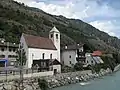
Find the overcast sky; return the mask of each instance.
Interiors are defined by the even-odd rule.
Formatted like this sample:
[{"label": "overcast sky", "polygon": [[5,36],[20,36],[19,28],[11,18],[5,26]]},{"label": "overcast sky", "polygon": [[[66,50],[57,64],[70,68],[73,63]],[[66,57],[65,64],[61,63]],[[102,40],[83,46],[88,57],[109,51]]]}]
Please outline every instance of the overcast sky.
[{"label": "overcast sky", "polygon": [[101,30],[102,31],[106,32],[110,35],[119,37],[120,39],[120,0],[16,0],[14,1],[22,2],[31,7],[35,7],[41,9],[46,12],[55,15],[62,15],[68,18],[71,18],[80,19],[88,23]]}]

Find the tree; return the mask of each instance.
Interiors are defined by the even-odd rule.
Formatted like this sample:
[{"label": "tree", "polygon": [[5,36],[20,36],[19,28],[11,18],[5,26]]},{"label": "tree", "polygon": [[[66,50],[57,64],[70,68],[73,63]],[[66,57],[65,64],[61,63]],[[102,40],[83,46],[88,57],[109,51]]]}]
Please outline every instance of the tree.
[{"label": "tree", "polygon": [[4,34],[4,33],[1,29],[0,31],[0,38],[3,38]]},{"label": "tree", "polygon": [[116,67],[116,64],[114,58],[107,56],[103,55],[102,57],[101,55],[102,60],[103,60],[105,65],[108,65],[111,69],[113,72],[115,65]]},{"label": "tree", "polygon": [[113,52],[113,57],[115,60],[116,64],[120,63],[120,58],[119,60],[120,56],[120,53],[119,52],[115,52],[114,54]]},{"label": "tree", "polygon": [[20,49],[19,48],[17,52],[18,56],[17,61],[18,65],[22,65],[22,66],[26,64],[26,59],[27,61],[26,56],[26,54],[23,48],[21,46]]},{"label": "tree", "polygon": [[74,69],[77,71],[83,70],[83,64],[81,63],[77,63],[74,65]]}]

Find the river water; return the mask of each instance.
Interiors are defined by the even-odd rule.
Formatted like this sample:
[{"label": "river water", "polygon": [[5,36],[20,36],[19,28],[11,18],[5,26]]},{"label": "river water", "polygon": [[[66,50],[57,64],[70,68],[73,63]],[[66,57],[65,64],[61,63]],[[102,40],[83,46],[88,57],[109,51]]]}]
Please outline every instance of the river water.
[{"label": "river water", "polygon": [[96,79],[92,81],[89,81],[88,84],[84,85],[80,85],[80,83],[67,86],[65,86],[53,89],[54,90],[120,90],[120,71],[117,72],[111,75],[105,76],[99,79]]}]

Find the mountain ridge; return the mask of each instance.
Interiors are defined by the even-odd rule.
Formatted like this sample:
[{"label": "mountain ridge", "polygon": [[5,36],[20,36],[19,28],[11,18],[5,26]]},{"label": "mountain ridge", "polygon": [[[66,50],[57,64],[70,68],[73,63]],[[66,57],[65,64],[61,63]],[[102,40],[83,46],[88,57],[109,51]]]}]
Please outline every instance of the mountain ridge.
[{"label": "mountain ridge", "polygon": [[69,19],[61,15],[57,16],[55,15],[51,15],[39,9],[27,6],[22,3],[19,3],[15,1],[11,0],[0,0],[0,33],[1,31],[0,37],[2,37],[9,41],[13,42],[13,41],[18,43],[21,35],[23,33],[31,34],[41,36],[48,37],[48,34],[49,32],[52,28],[55,25],[61,33],[61,46],[63,46],[67,44],[72,44],[81,42],[86,44],[91,50],[91,51],[96,50],[100,50],[111,53],[114,52],[118,52],[120,48],[120,39],[119,39],[116,37],[111,36],[104,32],[86,23],[81,20],[77,19]]}]

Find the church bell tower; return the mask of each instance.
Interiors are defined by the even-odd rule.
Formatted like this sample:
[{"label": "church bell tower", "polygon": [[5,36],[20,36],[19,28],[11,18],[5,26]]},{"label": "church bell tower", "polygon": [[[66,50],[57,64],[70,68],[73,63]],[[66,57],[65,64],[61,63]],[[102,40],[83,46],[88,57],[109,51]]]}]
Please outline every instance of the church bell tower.
[{"label": "church bell tower", "polygon": [[50,38],[53,42],[57,50],[58,59],[57,57],[57,59],[60,63],[60,33],[56,27],[54,26],[50,32],[49,33],[49,40]]}]

